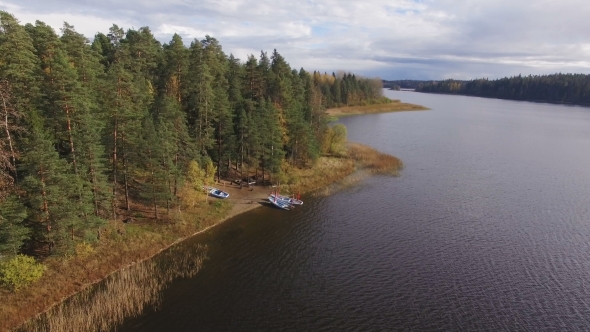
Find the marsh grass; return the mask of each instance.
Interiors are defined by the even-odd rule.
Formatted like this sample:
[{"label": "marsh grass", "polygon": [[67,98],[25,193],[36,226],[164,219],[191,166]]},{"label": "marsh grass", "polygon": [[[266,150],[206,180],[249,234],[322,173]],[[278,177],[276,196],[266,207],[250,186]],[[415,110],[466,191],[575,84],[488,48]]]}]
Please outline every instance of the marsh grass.
[{"label": "marsh grass", "polygon": [[65,301],[21,326],[20,331],[53,331],[57,332],[76,331],[104,331],[111,330],[127,318],[140,315],[147,306],[157,307],[160,303],[160,294],[174,279],[182,277],[187,278],[194,276],[201,268],[204,261],[207,257],[207,246],[198,246],[193,250],[187,250],[175,247],[163,252],[155,259],[147,260],[130,266],[113,274],[103,281],[71,297]]},{"label": "marsh grass", "polygon": [[351,106],[335,108],[328,109],[326,112],[331,118],[335,117],[351,115],[368,114],[382,113],[393,112],[410,111],[429,110],[426,107],[419,105],[407,103],[404,103],[398,100],[393,100],[389,103],[375,104],[370,105],[356,106]]},{"label": "marsh grass", "polygon": [[170,221],[161,221],[142,219],[130,224],[112,221],[100,231],[100,240],[93,245],[93,252],[85,255],[64,257],[51,257],[43,261],[48,270],[36,284],[16,292],[0,289],[0,331],[13,330],[38,313],[43,312],[76,294],[82,292],[119,270],[128,268],[149,259],[163,250],[223,220],[233,206],[227,202],[215,205],[203,202],[193,210],[171,211]]},{"label": "marsh grass", "polygon": [[[48,331],[86,331],[109,330],[128,316],[138,315],[146,306],[157,306],[160,292],[173,279],[199,269],[202,262],[196,256],[185,261],[182,254],[177,254],[173,245],[194,234],[220,222],[229,214],[233,204],[223,201],[198,202],[194,209],[172,210],[167,220],[157,220],[136,216],[136,221],[130,224],[111,221],[100,233],[100,238],[91,248],[80,248],[84,253],[78,256],[46,259],[43,263],[49,268],[38,283],[17,293],[0,290],[0,331],[14,329],[39,312],[43,313],[26,322],[19,330]],[[349,143],[346,153],[339,156],[325,156],[320,158],[312,168],[293,169],[293,182],[281,186],[281,193],[304,193],[323,188],[326,194],[344,186],[352,185],[374,174],[398,175],[404,164],[399,159],[379,152],[367,146]],[[168,263],[157,257],[169,257],[170,262],[177,265],[166,267],[170,274],[162,270]]]},{"label": "marsh grass", "polygon": [[313,167],[304,169],[294,168],[289,171],[293,174],[294,183],[284,184],[281,185],[281,192],[285,194],[294,193],[303,193],[313,191],[327,186],[335,182],[342,180],[355,171],[355,165],[353,160],[345,157],[330,157],[324,156],[319,159]]},{"label": "marsh grass", "polygon": [[349,143],[348,148],[348,154],[351,159],[357,162],[359,169],[365,170],[372,174],[378,174],[399,176],[399,172],[403,169],[403,162],[397,157],[380,152],[368,146],[356,143]]},{"label": "marsh grass", "polygon": [[291,184],[286,184],[280,187],[287,193],[292,193],[316,191],[316,194],[324,195],[328,195],[345,187],[351,186],[373,175],[384,175],[399,176],[400,172],[403,168],[403,162],[398,158],[378,151],[368,146],[356,143],[347,143],[346,150],[342,155],[336,156],[324,156],[319,159],[313,168],[303,169],[294,169],[290,170],[294,175],[295,181]]}]

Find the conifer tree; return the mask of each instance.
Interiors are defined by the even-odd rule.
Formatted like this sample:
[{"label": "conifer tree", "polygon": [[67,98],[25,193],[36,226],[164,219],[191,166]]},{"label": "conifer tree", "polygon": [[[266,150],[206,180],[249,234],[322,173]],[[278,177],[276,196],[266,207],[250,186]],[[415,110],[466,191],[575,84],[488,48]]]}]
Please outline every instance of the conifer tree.
[{"label": "conifer tree", "polygon": [[73,249],[73,242],[76,236],[84,236],[87,228],[81,217],[86,211],[79,211],[79,206],[71,203],[78,201],[81,190],[79,181],[72,181],[73,175],[66,160],[60,159],[51,138],[44,129],[43,121],[40,116],[32,114],[30,122],[31,132],[27,139],[22,165],[22,171],[25,177],[21,185],[24,192],[23,198],[29,208],[28,222],[33,226],[34,236],[38,239],[47,241],[60,252],[64,253]]},{"label": "conifer tree", "polygon": [[105,88],[101,83],[104,78],[98,56],[93,52],[85,37],[75,31],[73,26],[64,23],[61,40],[62,49],[67,52],[69,63],[78,74],[77,82],[80,86],[75,86],[75,98],[78,106],[73,116],[76,130],[74,132],[78,144],[79,176],[83,177],[89,185],[92,192],[92,200],[95,216],[108,217],[111,210],[111,194],[108,188],[105,153],[105,148],[100,137],[104,129],[107,115],[104,111],[104,107],[101,107],[100,94]]},{"label": "conifer tree", "polygon": [[190,72],[194,74],[189,78],[189,88],[190,92],[187,101],[190,125],[196,139],[198,152],[203,156],[207,154],[207,150],[213,147],[214,141],[213,110],[215,95],[213,89],[213,78],[204,55],[202,43],[196,40],[191,43],[190,51],[189,64]]},{"label": "conifer tree", "polygon": [[156,103],[156,119],[163,142],[167,142],[169,148],[165,149],[165,153],[168,153],[166,166],[170,173],[172,184],[172,193],[171,198],[176,198],[183,175],[189,161],[195,158],[195,141],[189,133],[187,115],[182,109],[186,106],[188,78],[188,60],[189,52],[184,45],[180,36],[175,34],[169,44],[164,45],[162,71],[160,79],[160,94],[159,99]]},{"label": "conifer tree", "polygon": [[110,29],[109,37],[115,48],[115,54],[114,61],[108,69],[106,80],[111,87],[106,102],[110,110],[110,122],[108,126],[110,134],[109,140],[112,164],[113,192],[115,209],[118,203],[117,194],[119,181],[122,181],[122,187],[124,195],[124,209],[130,210],[130,179],[133,166],[130,162],[137,159],[133,157],[137,147],[142,143],[139,136],[142,119],[146,116],[152,95],[146,92],[145,78],[129,69],[134,66],[128,43],[123,42],[124,31],[115,25]]},{"label": "conifer tree", "polygon": [[0,80],[0,125],[1,129],[0,134],[0,201],[10,194],[14,188],[13,186],[17,178],[16,163],[19,154],[15,139],[18,132],[22,132],[23,128],[19,125],[19,121],[22,116],[13,105],[13,94],[10,83],[6,80]]},{"label": "conifer tree", "polygon": [[3,256],[12,256],[18,254],[20,248],[23,244],[30,236],[30,229],[26,227],[23,223],[27,215],[26,210],[22,203],[17,196],[13,195],[5,199],[0,200],[0,260],[2,260]]},{"label": "conifer tree", "polygon": [[[37,59],[31,38],[26,31],[12,15],[0,10],[0,109],[2,117],[0,121],[2,127],[0,133],[0,154],[1,168],[0,172],[3,189],[7,189],[12,184],[18,180],[17,163],[19,156],[19,142],[21,135],[25,133],[26,127],[24,117],[35,109],[35,102],[38,97],[37,81],[36,76],[38,72]],[[0,190],[3,194],[8,194],[8,190]]]}]

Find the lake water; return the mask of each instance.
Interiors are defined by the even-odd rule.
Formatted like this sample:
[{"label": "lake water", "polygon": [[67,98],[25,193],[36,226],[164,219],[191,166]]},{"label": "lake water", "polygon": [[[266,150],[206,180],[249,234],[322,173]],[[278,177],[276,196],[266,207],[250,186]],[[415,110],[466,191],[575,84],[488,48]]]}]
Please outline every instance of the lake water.
[{"label": "lake water", "polygon": [[363,331],[415,330],[424,331],[480,330],[495,331],[585,331],[590,329],[590,108],[454,96],[385,91],[389,97],[430,107],[432,111],[396,113],[347,117],[340,121],[348,127],[350,140],[364,143],[401,158],[406,165],[399,178],[376,176],[328,196],[306,195],[304,206],[290,212],[264,207],[237,217],[185,244],[207,243],[210,257],[197,277],[178,280],[164,293],[161,307],[125,322],[117,331],[205,330],[209,331]]}]

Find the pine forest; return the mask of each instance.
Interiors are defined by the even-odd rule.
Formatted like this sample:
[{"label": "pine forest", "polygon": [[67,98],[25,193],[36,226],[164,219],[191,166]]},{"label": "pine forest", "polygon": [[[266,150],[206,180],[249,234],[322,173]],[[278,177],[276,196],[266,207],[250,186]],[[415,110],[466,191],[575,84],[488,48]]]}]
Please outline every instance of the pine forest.
[{"label": "pine forest", "polygon": [[515,100],[522,100],[557,103],[584,105],[590,105],[590,75],[582,74],[563,74],[544,75],[536,75],[507,77],[495,80],[483,79],[478,79],[467,81],[452,80],[436,81],[421,83],[416,87],[416,91],[424,92],[458,94],[485,97]]},{"label": "pine forest", "polygon": [[366,104],[383,100],[381,80],[357,77],[349,73],[330,74],[293,69],[275,49],[271,54],[250,55],[243,61],[225,53],[217,40],[209,36],[186,43],[176,33],[167,44],[160,43],[147,27],[125,30],[114,24],[106,34],[98,33],[90,40],[65,22],[59,33],[42,22],[23,25],[8,12],[0,13],[0,258],[13,257],[33,243],[48,243],[50,256],[71,253],[77,242],[96,240],[101,228],[109,221],[120,221],[138,206],[149,207],[150,219],[170,220],[170,211],[179,209],[188,186],[234,175],[239,178],[257,176],[270,183],[286,163],[293,167],[311,167],[323,152],[322,146],[329,129],[325,110],[329,107]]}]

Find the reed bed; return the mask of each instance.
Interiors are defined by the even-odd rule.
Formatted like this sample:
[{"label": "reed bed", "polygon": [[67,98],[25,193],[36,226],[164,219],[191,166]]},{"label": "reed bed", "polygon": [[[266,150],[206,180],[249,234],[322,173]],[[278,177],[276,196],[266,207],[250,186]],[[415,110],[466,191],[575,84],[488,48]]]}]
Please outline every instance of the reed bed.
[{"label": "reed bed", "polygon": [[[94,252],[83,257],[75,256],[49,258],[43,262],[48,267],[47,271],[39,282],[18,292],[12,292],[0,288],[0,331],[7,331],[16,329],[26,321],[38,314],[50,310],[64,301],[107,278],[116,271],[132,266],[157,254],[174,244],[225,219],[233,205],[225,201],[220,204],[209,204],[202,202],[198,209],[181,211],[182,216],[173,216],[175,221],[158,221],[142,218],[129,225],[111,221],[106,228],[102,228],[100,240],[94,245]],[[180,213],[174,210],[170,214]]]},{"label": "reed bed", "polygon": [[156,259],[150,259],[128,267],[111,275],[105,280],[77,294],[21,326],[18,330],[39,332],[44,331],[64,332],[71,331],[104,331],[111,330],[123,322],[125,318],[137,316],[142,313],[146,307],[157,307],[160,303],[161,292],[175,279],[181,277],[187,278],[195,275],[201,268],[204,261],[207,257],[207,246],[199,246],[191,250],[183,249],[179,246],[170,249],[157,256]]},{"label": "reed bed", "polygon": [[356,161],[358,164],[360,169],[366,170],[373,174],[378,174],[399,176],[399,172],[403,169],[403,163],[399,158],[386,154],[380,152],[368,146],[356,143],[349,143],[348,152],[349,157]]},{"label": "reed bed", "polygon": [[322,188],[339,181],[345,178],[355,171],[354,161],[348,158],[332,157],[327,157],[325,156],[320,158],[312,168],[301,169],[295,168],[291,170],[293,177],[293,182],[289,183],[281,184],[281,191],[296,193],[303,193],[313,191]]},{"label": "reed bed", "polygon": [[[194,254],[187,255],[178,251],[182,244],[173,246],[159,254],[153,259],[147,259],[180,240],[220,221],[229,213],[232,205],[225,202],[210,204],[205,202],[194,211],[171,211],[178,214],[170,218],[177,221],[164,223],[145,220],[129,225],[113,223],[101,232],[101,238],[94,253],[84,257],[73,257],[62,260],[49,260],[44,262],[51,267],[37,285],[18,293],[12,293],[0,290],[0,331],[14,328],[37,312],[45,311],[23,324],[17,331],[100,331],[112,329],[125,318],[139,314],[148,306],[158,307],[160,293],[174,278],[191,276],[200,269],[205,256],[206,248],[198,248]],[[346,153],[342,156],[322,156],[312,168],[292,170],[293,177],[289,183],[281,184],[281,192],[303,193],[325,188],[320,194],[328,194],[345,186],[350,186],[374,174],[398,175],[404,164],[399,159],[360,144],[348,144]],[[124,267],[124,270],[108,274]]]},{"label": "reed bed", "polygon": [[370,114],[392,112],[410,111],[429,110],[426,107],[419,105],[407,103],[404,103],[398,100],[392,100],[391,103],[380,104],[376,104],[360,106],[351,106],[335,108],[328,109],[326,112],[328,115],[335,116],[357,115],[362,114]]},{"label": "reed bed", "polygon": [[356,143],[348,143],[346,151],[341,157],[329,156],[321,157],[313,167],[309,169],[295,169],[291,170],[294,180],[292,184],[281,184],[281,191],[297,193],[316,191],[315,193],[319,195],[329,195],[343,188],[351,186],[373,175],[379,174],[382,175],[399,176],[400,172],[403,168],[403,162],[398,158],[378,151],[368,146]]}]

